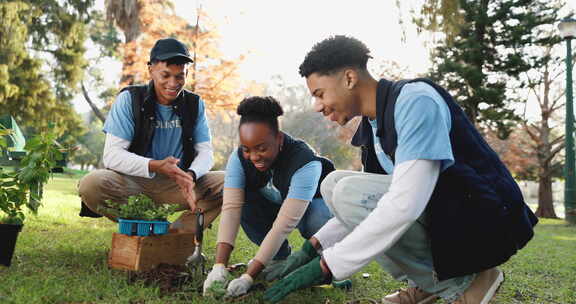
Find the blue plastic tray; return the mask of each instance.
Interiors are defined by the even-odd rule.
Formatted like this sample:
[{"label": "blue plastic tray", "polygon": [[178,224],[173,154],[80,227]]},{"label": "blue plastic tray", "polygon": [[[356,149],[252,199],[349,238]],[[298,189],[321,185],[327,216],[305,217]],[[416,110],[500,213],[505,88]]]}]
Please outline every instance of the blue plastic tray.
[{"label": "blue plastic tray", "polygon": [[119,219],[119,231],[121,234],[130,235],[144,236],[155,235],[167,234],[170,222],[166,221],[155,221],[135,220]]}]

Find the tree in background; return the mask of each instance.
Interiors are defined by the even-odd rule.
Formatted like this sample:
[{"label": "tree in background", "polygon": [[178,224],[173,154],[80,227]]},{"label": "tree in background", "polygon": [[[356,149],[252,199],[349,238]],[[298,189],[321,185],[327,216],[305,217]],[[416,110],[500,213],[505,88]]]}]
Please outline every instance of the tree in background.
[{"label": "tree in background", "polygon": [[[219,38],[215,25],[201,8],[197,9],[196,25],[191,25],[183,18],[175,14],[172,2],[168,0],[124,0],[122,1],[106,1],[108,17],[125,33],[125,42],[121,45],[123,64],[121,86],[139,83],[144,83],[147,78],[147,65],[150,50],[158,39],[168,37],[174,37],[185,43],[194,55],[195,60],[188,72],[188,88],[197,93],[205,100],[209,109],[225,108],[232,109],[241,100],[243,85],[237,74],[238,63],[242,60],[242,56],[236,59],[226,59],[219,50],[218,42]],[[126,23],[126,19],[130,19],[131,23]]]},{"label": "tree in background", "polygon": [[[553,124],[555,112],[564,107],[560,102],[563,93],[559,86],[558,77],[563,73],[560,59],[553,47],[560,41],[554,34],[554,28],[559,17],[559,11],[564,5],[564,1],[509,0],[454,1],[445,0],[427,0],[415,20],[420,29],[442,32],[443,40],[432,54],[440,59],[432,75],[454,93],[470,118],[488,128],[484,129],[488,140],[518,179],[538,180],[538,207],[536,214],[541,217],[556,218],[553,205],[552,178],[559,175],[561,165],[557,157],[563,148],[563,137]],[[536,100],[540,117],[530,120],[515,115],[512,104],[517,102],[525,104],[529,99]],[[508,142],[498,141],[489,129],[498,130],[497,135],[502,138],[508,137],[514,126],[516,120],[521,128],[515,130]]]},{"label": "tree in background", "polygon": [[[91,108],[95,116],[103,123],[118,90],[115,79],[111,85],[110,79],[104,79],[104,72],[101,67],[105,59],[121,60],[120,52],[118,51],[121,41],[118,37],[119,34],[114,25],[106,20],[102,12],[93,10],[91,16],[91,21],[88,26],[88,31],[90,40],[97,48],[97,54],[91,58],[87,58],[88,64],[85,75],[85,80],[81,82],[81,87],[84,98]],[[93,100],[93,96],[96,91],[98,98]]]},{"label": "tree in background", "polygon": [[240,117],[236,114],[235,110],[226,110],[221,110],[210,112],[210,127],[212,135],[212,143],[214,151],[214,170],[225,170],[230,154],[238,148],[238,129]]},{"label": "tree in background", "polygon": [[532,146],[530,137],[520,127],[511,132],[507,139],[500,139],[495,131],[491,130],[486,130],[483,137],[499,156],[514,177],[519,180],[532,181],[538,181],[538,161],[536,153]]},{"label": "tree in background", "polygon": [[[214,170],[225,170],[226,165],[230,154],[238,148],[238,129],[240,116],[236,115],[236,108],[228,107],[209,111],[211,133],[213,134],[212,143],[214,150]],[[250,96],[259,96],[263,94],[265,90],[265,85],[252,81],[247,83],[245,91],[245,97]]]},{"label": "tree in background", "polygon": [[[432,78],[451,92],[472,122],[481,127],[497,130],[499,137],[506,138],[519,119],[515,113],[512,105],[523,101],[507,91],[507,84],[517,85],[520,74],[527,71],[531,68],[526,49],[542,43],[541,39],[533,35],[533,31],[540,26],[554,23],[557,9],[544,0],[469,0],[447,1],[429,0],[416,17],[417,23],[423,30],[435,30],[445,21],[451,24],[439,27],[444,31],[444,39],[433,49],[431,58],[434,64],[430,72]],[[445,15],[451,12],[456,12],[456,16]]]},{"label": "tree in background", "polygon": [[392,60],[380,60],[378,61],[373,61],[369,62],[368,67],[371,74],[375,76],[376,79],[384,78],[389,80],[396,81],[409,78],[422,77],[417,75],[410,70],[409,67],[400,65],[399,63]]},{"label": "tree in background", "polygon": [[87,33],[89,37],[89,42],[95,46],[97,50],[95,55],[84,57],[88,64],[85,70],[84,78],[80,83],[81,92],[84,98],[91,108],[91,112],[82,114],[82,118],[84,125],[88,127],[87,132],[76,137],[77,149],[70,158],[73,163],[80,165],[82,170],[88,169],[90,166],[100,168],[103,150],[105,135],[101,130],[107,114],[114,99],[118,91],[116,80],[105,79],[103,68],[105,59],[120,60],[120,54],[118,48],[121,42],[119,38],[119,34],[114,25],[106,20],[103,13],[99,11],[93,10],[91,14],[90,22],[87,26]]},{"label": "tree in background", "polygon": [[71,0],[67,1],[50,0],[0,1],[0,74],[0,113],[4,114],[8,113],[15,117],[19,124],[24,127],[26,134],[34,134],[37,130],[51,126],[60,134],[65,135],[59,140],[70,144],[75,136],[83,132],[80,119],[72,109],[71,100],[77,89],[77,85],[82,78],[85,65],[84,58],[85,25],[89,21],[88,10],[93,4],[93,0]]},{"label": "tree in background", "polygon": [[558,51],[559,38],[553,35],[552,28],[541,33],[546,37],[550,37],[551,45],[532,50],[535,55],[534,68],[524,73],[523,77],[527,83],[528,97],[536,101],[538,105],[539,115],[538,119],[530,121],[525,118],[522,122],[522,130],[530,137],[530,148],[536,155],[538,161],[537,174],[539,186],[538,191],[538,208],[535,214],[540,217],[551,218],[557,218],[554,210],[552,185],[553,177],[560,177],[563,165],[559,156],[565,147],[564,138],[562,131],[563,124],[559,118],[558,110],[563,110],[565,105],[563,101],[564,91],[563,75],[565,74],[564,65]]},{"label": "tree in background", "polygon": [[[332,160],[338,169],[357,170],[361,167],[359,150],[345,142],[340,135],[338,126],[323,118],[321,114],[313,111],[311,105],[306,108],[302,108],[298,111],[287,111],[282,119],[282,130],[294,137],[299,138],[305,141],[316,150],[319,154]],[[283,105],[294,100],[286,99],[280,99]]]},{"label": "tree in background", "polygon": [[105,137],[102,131],[103,123],[91,112],[89,112],[84,114],[83,120],[88,127],[88,131],[77,139],[77,145],[78,149],[71,158],[71,161],[79,165],[81,170],[88,170],[90,166],[96,168],[100,168],[101,166],[103,152]]},{"label": "tree in background", "polygon": [[141,28],[140,11],[142,7],[139,0],[105,0],[106,13],[107,19],[114,22],[123,32],[125,37],[124,42],[127,43],[134,41],[141,35]]}]

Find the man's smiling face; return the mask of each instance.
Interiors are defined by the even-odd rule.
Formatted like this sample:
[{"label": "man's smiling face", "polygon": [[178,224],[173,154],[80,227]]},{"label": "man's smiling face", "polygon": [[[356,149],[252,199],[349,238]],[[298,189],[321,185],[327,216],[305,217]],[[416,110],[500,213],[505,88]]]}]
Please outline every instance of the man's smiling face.
[{"label": "man's smiling face", "polygon": [[314,111],[321,112],[330,120],[335,121],[342,126],[356,116],[360,115],[360,111],[354,97],[349,89],[349,80],[346,76],[346,70],[342,70],[326,75],[315,73],[310,74],[306,79],[307,85],[311,94],[314,98]]},{"label": "man's smiling face", "polygon": [[186,82],[187,68],[187,64],[172,64],[168,65],[166,61],[160,61],[149,65],[149,71],[153,81],[157,99],[160,104],[169,104],[176,99],[184,87]]}]

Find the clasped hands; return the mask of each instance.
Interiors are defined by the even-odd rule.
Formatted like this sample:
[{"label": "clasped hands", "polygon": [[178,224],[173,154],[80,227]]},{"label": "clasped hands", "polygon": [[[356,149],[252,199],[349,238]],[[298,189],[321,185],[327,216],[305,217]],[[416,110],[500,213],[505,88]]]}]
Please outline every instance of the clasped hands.
[{"label": "clasped hands", "polygon": [[154,160],[150,161],[149,167],[150,171],[160,174],[164,175],[176,182],[179,188],[189,205],[191,212],[195,212],[197,206],[196,205],[197,200],[195,190],[194,192],[195,183],[194,178],[188,173],[178,167],[179,159],[170,156],[162,160]]}]

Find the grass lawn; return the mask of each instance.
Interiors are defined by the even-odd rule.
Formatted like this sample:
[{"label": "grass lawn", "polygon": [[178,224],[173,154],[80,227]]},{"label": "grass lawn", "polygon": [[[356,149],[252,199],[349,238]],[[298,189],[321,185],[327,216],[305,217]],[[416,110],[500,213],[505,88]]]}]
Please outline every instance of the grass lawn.
[{"label": "grass lawn", "polygon": [[[67,175],[56,175],[45,189],[44,205],[40,210],[38,217],[29,217],[19,237],[12,266],[8,268],[0,266],[0,303],[201,303],[219,303],[224,302],[202,297],[193,290],[201,284],[201,280],[192,283],[182,291],[162,296],[157,285],[146,285],[142,282],[130,283],[125,273],[107,268],[107,252],[110,247],[112,232],[117,230],[116,224],[104,219],[91,219],[78,217],[79,201],[75,190],[79,174]],[[506,275],[506,280],[494,303],[576,303],[576,227],[567,227],[562,220],[542,220],[537,227],[536,237],[521,251],[502,267]],[[285,299],[283,303],[344,303],[354,299],[367,297],[377,299],[402,286],[381,270],[376,263],[372,263],[352,278],[353,286],[350,291],[319,287],[296,292]],[[255,254],[257,248],[241,233],[231,263],[246,262]],[[214,248],[217,225],[212,229],[207,231],[204,242],[209,262],[213,261]],[[261,290],[238,303],[263,303]],[[290,236],[292,246],[298,248],[302,241],[297,232]],[[370,273],[370,278],[363,278],[361,273]]]}]

